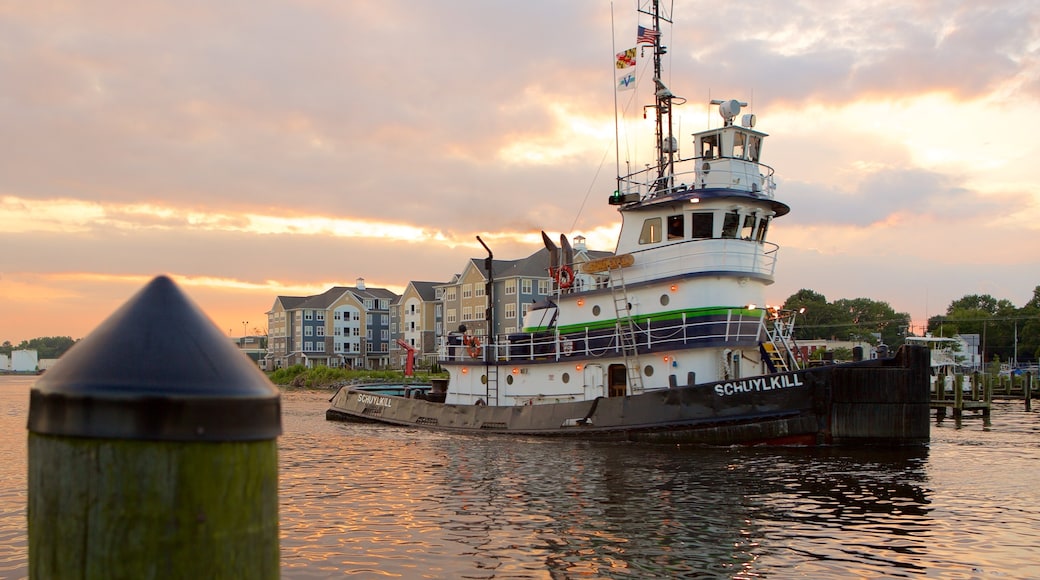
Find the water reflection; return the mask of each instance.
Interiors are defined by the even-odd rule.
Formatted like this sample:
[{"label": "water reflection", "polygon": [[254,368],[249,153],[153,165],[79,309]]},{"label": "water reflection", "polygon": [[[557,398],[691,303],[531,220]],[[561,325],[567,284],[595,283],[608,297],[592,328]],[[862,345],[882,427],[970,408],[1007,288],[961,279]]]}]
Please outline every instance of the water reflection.
[{"label": "water reflection", "polygon": [[[1021,405],[995,407],[994,429],[967,422],[959,429],[949,422],[933,426],[931,448],[858,449],[692,448],[450,435],[413,430],[325,422],[326,395],[290,392],[283,400],[284,435],[279,439],[282,578],[717,578],[978,577],[1039,578],[1040,500],[1035,484],[1040,474],[1040,412],[1024,412]],[[14,389],[9,382],[0,392],[0,473],[7,483],[0,491],[0,578],[26,577],[25,527],[25,430],[28,384]]]},{"label": "water reflection", "polygon": [[[342,447],[343,456],[321,469],[342,486],[334,494],[323,483],[323,509],[337,524],[329,524],[328,552],[313,554],[316,559],[330,559],[338,550],[345,572],[363,574],[377,570],[390,575],[435,577],[504,578],[634,577],[747,578],[798,568],[799,574],[829,574],[853,564],[866,575],[894,575],[897,570],[921,568],[917,557],[925,548],[929,500],[924,484],[927,450],[839,450],[654,447],[574,441],[508,440],[499,437],[453,436],[369,426],[341,426],[343,439],[366,442]],[[308,469],[307,485],[314,485],[314,471]],[[284,529],[285,540],[291,541],[293,530]],[[849,541],[834,542],[839,532]]]}]

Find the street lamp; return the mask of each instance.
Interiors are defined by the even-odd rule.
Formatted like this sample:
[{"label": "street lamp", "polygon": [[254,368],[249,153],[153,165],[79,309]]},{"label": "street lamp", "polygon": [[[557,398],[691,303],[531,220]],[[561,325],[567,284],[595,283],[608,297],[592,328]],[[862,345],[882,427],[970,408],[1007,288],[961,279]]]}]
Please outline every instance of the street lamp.
[{"label": "street lamp", "polygon": [[243,326],[243,339],[244,339],[247,333],[247,329],[248,321],[244,321],[242,322]]}]

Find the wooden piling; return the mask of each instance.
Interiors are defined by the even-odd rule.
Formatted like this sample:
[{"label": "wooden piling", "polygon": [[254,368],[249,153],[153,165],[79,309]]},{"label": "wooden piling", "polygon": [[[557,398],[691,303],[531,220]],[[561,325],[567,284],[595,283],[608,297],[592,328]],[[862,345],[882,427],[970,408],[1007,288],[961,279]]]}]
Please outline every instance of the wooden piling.
[{"label": "wooden piling", "polygon": [[30,396],[28,456],[29,578],[275,578],[279,576],[277,454],[276,437],[281,433],[280,400],[276,387],[165,277],[158,277],[72,349],[35,384]]},{"label": "wooden piling", "polygon": [[1025,408],[1027,411],[1031,410],[1032,375],[1032,372],[1027,372],[1024,377],[1023,394],[1025,402]]}]

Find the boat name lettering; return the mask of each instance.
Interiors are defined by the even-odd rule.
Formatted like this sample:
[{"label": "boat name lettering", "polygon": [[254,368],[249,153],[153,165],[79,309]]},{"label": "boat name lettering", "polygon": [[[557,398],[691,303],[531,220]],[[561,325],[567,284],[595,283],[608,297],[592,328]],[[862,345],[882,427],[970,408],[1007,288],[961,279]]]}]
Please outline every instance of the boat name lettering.
[{"label": "boat name lettering", "polygon": [[389,408],[391,407],[391,401],[388,397],[376,396],[364,393],[357,393],[357,401],[366,405],[377,405]]},{"label": "boat name lettering", "polygon": [[805,386],[798,374],[792,375],[781,375],[765,377],[760,377],[719,384],[714,387],[715,391],[718,396],[729,396],[731,395]]}]

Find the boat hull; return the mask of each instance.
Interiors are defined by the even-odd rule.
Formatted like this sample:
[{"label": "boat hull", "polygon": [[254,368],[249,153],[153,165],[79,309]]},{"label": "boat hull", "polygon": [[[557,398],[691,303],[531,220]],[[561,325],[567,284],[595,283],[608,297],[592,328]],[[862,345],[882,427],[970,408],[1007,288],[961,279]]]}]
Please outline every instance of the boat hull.
[{"label": "boat hull", "polygon": [[650,391],[640,394],[552,404],[509,406],[457,405],[403,397],[374,395],[343,387],[332,399],[326,418],[461,432],[643,441],[660,443],[731,444],[925,444],[929,437],[928,351],[921,348],[903,348],[895,358],[819,367],[786,373]]}]

